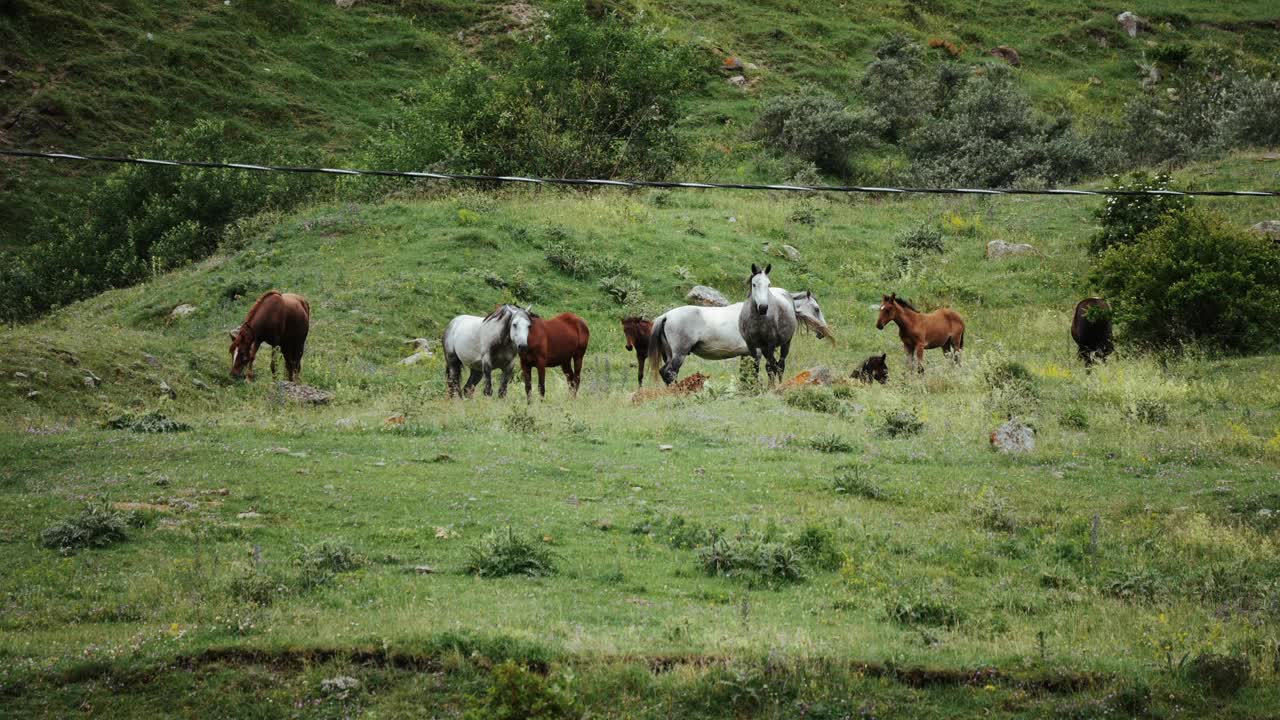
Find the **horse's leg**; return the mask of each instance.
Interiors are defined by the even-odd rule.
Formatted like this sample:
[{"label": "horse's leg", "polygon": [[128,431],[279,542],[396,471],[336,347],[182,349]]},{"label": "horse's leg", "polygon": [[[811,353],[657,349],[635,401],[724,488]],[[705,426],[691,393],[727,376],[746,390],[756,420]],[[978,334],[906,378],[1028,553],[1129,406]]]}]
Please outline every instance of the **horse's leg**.
[{"label": "horse's leg", "polygon": [[[469,398],[473,397],[475,389],[483,378],[483,371],[480,369],[470,369],[466,385],[462,388],[461,395],[465,398]],[[457,376],[455,378],[455,383],[460,380],[461,368],[459,367]]]},{"label": "horse's leg", "polygon": [[915,353],[917,363],[916,368],[918,373],[923,374],[924,372],[924,355],[926,346],[924,342],[921,342],[916,345]]},{"label": "horse's leg", "polygon": [[671,358],[660,370],[660,375],[667,385],[673,384],[678,376],[681,367],[687,356],[682,354],[674,354]]},{"label": "horse's leg", "polygon": [[531,390],[532,380],[531,373],[532,365],[527,363],[522,358],[521,363],[521,367],[522,377],[526,394],[526,398],[527,402],[531,402]]},{"label": "horse's leg", "polygon": [[574,356],[573,361],[574,370],[573,391],[573,396],[576,398],[577,393],[580,388],[581,383],[584,354],[580,353]]},{"label": "horse's leg", "polygon": [[560,366],[566,378],[569,389],[570,397],[576,397],[576,388],[572,365],[572,359]]},{"label": "horse's leg", "polygon": [[486,396],[492,396],[492,374],[494,367],[487,361],[483,361],[482,368],[484,381],[483,394]]},{"label": "horse's leg", "polygon": [[785,370],[786,360],[789,353],[790,341],[787,341],[780,346],[779,351],[779,371],[780,377],[785,377]]},{"label": "horse's leg", "polygon": [[904,343],[904,350],[907,368],[908,372],[915,370],[915,360],[913,346]]},{"label": "horse's leg", "polygon": [[539,360],[537,366],[540,397],[545,399],[545,382],[546,366],[545,361]]},{"label": "horse's leg", "polygon": [[643,387],[644,367],[647,353],[639,351],[638,347],[636,351],[638,363],[638,373],[637,377],[638,381],[638,389]]},{"label": "horse's leg", "polygon": [[271,349],[270,368],[272,379],[274,380],[277,373],[277,353],[278,347],[272,344]]},{"label": "horse's leg", "polygon": [[502,374],[498,392],[499,399],[505,398],[507,391],[512,369],[509,365],[501,369]]}]

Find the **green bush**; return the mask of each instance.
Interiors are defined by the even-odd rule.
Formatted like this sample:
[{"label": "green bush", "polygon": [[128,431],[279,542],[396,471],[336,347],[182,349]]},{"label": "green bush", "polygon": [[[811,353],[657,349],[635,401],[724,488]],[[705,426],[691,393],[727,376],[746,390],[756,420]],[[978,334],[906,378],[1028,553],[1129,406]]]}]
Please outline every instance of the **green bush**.
[{"label": "green bush", "polygon": [[880,417],[880,434],[890,438],[914,436],[923,431],[924,423],[915,411],[910,409],[883,412]]},{"label": "green bush", "polygon": [[663,177],[683,158],[684,143],[675,131],[680,94],[692,86],[698,70],[697,57],[689,47],[612,12],[593,18],[582,0],[556,2],[538,30],[515,40],[515,47],[503,56],[503,72],[496,74],[474,62],[461,62],[440,79],[431,81],[402,97],[394,117],[370,139],[370,152],[380,165],[414,170],[441,165],[460,172],[580,177],[597,176]]},{"label": "green bush", "polygon": [[675,549],[693,549],[710,543],[723,533],[719,528],[705,527],[695,520],[690,520],[679,514],[664,518],[650,513],[632,528],[634,534],[647,535],[663,542]]},{"label": "green bush", "polygon": [[766,534],[749,531],[744,531],[733,537],[718,535],[708,544],[697,549],[697,559],[700,566],[707,575],[720,575],[732,577],[741,577],[770,584],[800,582],[805,579],[802,556],[790,544],[769,540]]},{"label": "green bush", "polygon": [[843,556],[836,546],[834,534],[827,528],[817,525],[807,525],[798,536],[789,541],[789,544],[808,566],[817,570],[832,571],[839,569],[843,563]]},{"label": "green bush", "polygon": [[[1102,228],[1090,240],[1090,252],[1096,255],[1115,245],[1131,243],[1141,234],[1155,227],[1168,213],[1185,211],[1193,205],[1193,198],[1175,195],[1136,195],[1132,196],[1108,196],[1103,205],[1095,214]],[[1109,190],[1134,191],[1167,190],[1170,186],[1169,174],[1162,173],[1152,177],[1144,172],[1134,172],[1127,182],[1118,175],[1114,176]]]},{"label": "green bush", "polygon": [[301,546],[294,558],[294,565],[298,568],[299,574],[298,580],[303,589],[312,589],[328,583],[338,574],[357,569],[365,564],[366,559],[351,546],[346,544],[332,541],[324,541],[314,546]]},{"label": "green bush", "polygon": [[[230,170],[124,165],[97,182],[83,196],[71,199],[67,220],[37,233],[50,239],[22,252],[0,257],[7,270],[0,274],[0,319],[14,322],[111,288],[128,285],[154,274],[206,256],[214,249],[225,226],[265,209],[291,206],[305,196],[315,180],[303,175],[255,173]],[[285,156],[277,148],[236,146],[223,122],[198,121],[186,129],[160,122],[153,131],[156,140],[135,150],[137,156],[197,160],[237,159],[241,155],[292,165],[297,159]]]},{"label": "green bush", "polygon": [[841,467],[842,471],[833,478],[832,486],[835,493],[861,497],[870,500],[881,500],[886,499],[888,495],[877,482],[864,476],[861,468],[857,465],[849,465]]},{"label": "green bush", "polygon": [[488,533],[475,545],[469,549],[470,556],[465,567],[467,572],[482,577],[501,577],[510,575],[547,576],[555,574],[555,554],[545,545],[518,535],[509,527],[504,530],[495,530]]},{"label": "green bush", "polygon": [[40,542],[44,547],[56,550],[65,555],[70,555],[81,549],[90,548],[102,548],[127,539],[127,529],[129,525],[129,517],[103,505],[88,505],[79,513],[43,530],[40,535]]},{"label": "green bush", "polygon": [[808,411],[835,414],[839,414],[844,407],[831,391],[810,387],[804,387],[791,391],[784,395],[784,402],[789,406]]},{"label": "green bush", "polygon": [[1194,210],[1166,215],[1157,226],[1141,235],[1132,243],[1112,247],[1099,257],[1095,266],[1095,282],[1111,303],[1117,320],[1130,340],[1156,347],[1176,347],[1190,342],[1225,351],[1244,352],[1274,347],[1280,332],[1280,245],[1236,226],[1220,215]]},{"label": "green bush", "polygon": [[854,447],[851,443],[837,434],[831,433],[816,436],[810,440],[810,447],[820,452],[836,454],[837,453],[848,453],[853,451]]},{"label": "green bush", "polygon": [[491,684],[483,697],[473,701],[473,705],[463,716],[465,720],[557,720],[579,716],[574,696],[567,689],[515,662],[508,660],[492,668]]},{"label": "green bush", "polygon": [[898,143],[923,122],[937,101],[936,83],[939,78],[932,75],[926,62],[923,48],[905,35],[894,35],[876,48],[874,59],[869,63],[859,86],[859,95],[868,108],[874,132],[887,143]]},{"label": "green bush", "polygon": [[956,607],[936,588],[930,589],[911,589],[901,591],[886,603],[886,615],[890,620],[899,624],[912,626],[951,627],[958,626],[963,618],[960,609]]},{"label": "green bush", "polygon": [[867,139],[862,129],[862,119],[837,98],[819,91],[808,91],[775,97],[766,102],[761,112],[757,127],[758,133],[769,147],[812,163],[820,170],[844,177],[849,174],[849,157],[855,146],[865,144]]}]

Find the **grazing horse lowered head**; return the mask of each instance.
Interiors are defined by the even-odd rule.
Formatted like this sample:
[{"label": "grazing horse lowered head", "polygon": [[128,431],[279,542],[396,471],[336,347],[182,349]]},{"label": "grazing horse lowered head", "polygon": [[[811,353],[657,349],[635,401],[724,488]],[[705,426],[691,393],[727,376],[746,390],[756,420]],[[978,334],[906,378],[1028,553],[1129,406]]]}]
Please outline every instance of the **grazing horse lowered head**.
[{"label": "grazing horse lowered head", "polygon": [[545,398],[545,373],[547,367],[561,367],[568,381],[571,395],[575,398],[580,385],[583,360],[589,341],[589,328],[583,319],[571,313],[563,313],[546,321],[534,314],[526,343],[520,347],[519,355],[527,400],[531,400],[531,371],[535,366],[538,371],[539,391],[541,397]]},{"label": "grazing horse lowered head", "polygon": [[643,387],[643,381],[645,360],[649,350],[649,341],[652,330],[653,323],[640,317],[624,317],[621,322],[626,342],[626,350],[636,352],[638,367],[638,387]]},{"label": "grazing horse lowered head", "polygon": [[764,357],[770,384],[781,382],[785,371],[785,363],[797,326],[795,302],[781,299],[773,292],[768,274],[771,270],[771,263],[762,270],[753,264],[749,281],[750,291],[739,315],[739,330],[748,349],[748,354],[755,360],[757,374],[759,358]]},{"label": "grazing horse lowered head", "polygon": [[276,373],[275,349],[279,349],[285,360],[287,380],[297,382],[300,377],[302,358],[309,329],[310,307],[306,299],[299,295],[271,290],[259,297],[249,311],[239,329],[230,333],[232,342],[229,351],[232,358],[231,377],[238,378],[246,375],[249,380],[254,380],[253,364],[260,345],[266,343],[273,347],[271,366],[272,377]]},{"label": "grazing horse lowered head", "polygon": [[1112,338],[1112,324],[1110,314],[1111,308],[1105,300],[1095,297],[1080,300],[1075,308],[1071,328],[1071,336],[1077,345],[1079,357],[1089,367],[1096,361],[1105,361],[1114,350]]},{"label": "grazing horse lowered head", "polygon": [[[530,308],[523,308],[513,305],[500,305],[486,317],[460,315],[451,320],[443,335],[442,346],[445,356],[445,372],[448,397],[469,397],[482,377],[485,381],[484,395],[492,395],[492,370],[497,369],[503,371],[498,396],[504,397],[520,351],[528,346],[533,315]],[[461,372],[464,366],[471,370],[465,386],[460,386]]]},{"label": "grazing horse lowered head", "polygon": [[900,338],[907,356],[908,369],[913,368],[922,373],[924,353],[926,349],[940,348],[958,362],[963,348],[965,328],[964,322],[959,314],[946,307],[926,314],[919,312],[907,301],[897,298],[896,293],[883,296],[876,328],[882,330],[887,323],[893,322],[898,325]]}]

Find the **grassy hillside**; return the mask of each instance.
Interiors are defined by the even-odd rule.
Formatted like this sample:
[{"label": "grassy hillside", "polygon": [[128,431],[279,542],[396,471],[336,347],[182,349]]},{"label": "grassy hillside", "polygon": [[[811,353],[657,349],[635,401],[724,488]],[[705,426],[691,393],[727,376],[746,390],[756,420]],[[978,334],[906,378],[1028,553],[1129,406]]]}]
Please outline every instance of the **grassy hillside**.
[{"label": "grassy hillside", "polygon": [[[185,126],[198,119],[225,120],[238,143],[301,151],[326,162],[348,162],[391,110],[396,94],[440,73],[458,58],[473,55],[501,73],[504,52],[537,11],[523,3],[432,1],[360,2],[345,11],[331,3],[296,0],[201,1],[141,0],[113,4],[16,0],[0,8],[0,145],[121,154],[145,141],[158,120]],[[732,55],[750,64],[746,91],[725,84],[727,74],[711,73],[691,97],[683,130],[701,141],[683,172],[752,177],[774,173],[743,133],[756,117],[759,99],[814,83],[848,98],[877,45],[894,33],[951,43],[963,61],[977,61],[994,45],[1012,45],[1022,55],[1022,78],[1042,110],[1071,110],[1086,118],[1111,111],[1138,88],[1138,62],[1213,48],[1250,64],[1271,62],[1280,50],[1280,30],[1271,4],[1260,0],[1217,5],[1169,0],[1132,7],[1153,24],[1135,40],[1127,37],[1113,18],[1122,8],[1090,7],[1055,0],[1030,7],[1015,2],[849,2],[811,6],[788,2],[737,3],[703,0],[696,2],[605,2],[606,6],[660,28],[717,59]],[[107,167],[3,159],[0,180],[0,248],[39,241],[38,219],[63,213],[62,196],[83,191],[87,179],[107,172]]]},{"label": "grassy hillside", "polygon": [[[403,195],[378,204],[324,204],[246,224],[241,242],[196,266],[80,303],[0,335],[0,625],[0,706],[16,716],[58,716],[84,706],[106,715],[195,714],[217,701],[229,716],[496,713],[495,686],[602,717],[1061,715],[1264,716],[1276,706],[1280,406],[1275,357],[1153,359],[1124,348],[1109,365],[1085,374],[1067,334],[1071,306],[1090,290],[1085,252],[1096,198],[825,198],[715,192],[578,194],[525,190],[493,194]],[[776,285],[814,291],[840,339],[833,347],[802,335],[792,348],[792,370],[826,363],[842,376],[870,353],[889,352],[891,384],[787,395],[743,393],[736,363],[688,362],[713,378],[702,396],[631,405],[634,373],[617,321],[624,311],[672,307],[695,282],[739,296],[750,263],[770,260]],[[572,401],[554,374],[547,401],[444,400],[441,359],[401,366],[408,337],[435,338],[452,315],[512,299],[585,316],[593,331],[581,398]],[[269,286],[307,294],[315,312],[303,379],[336,394],[329,407],[298,407],[275,393],[262,355],[256,384],[229,381],[226,333]],[[924,377],[906,376],[894,330],[875,331],[873,305],[885,291],[961,311],[969,325],[966,360],[953,367],[931,352]],[[728,577],[703,572],[713,529],[773,548],[818,548],[796,583],[777,573]],[[123,503],[136,514],[123,542],[66,556],[40,545],[42,532],[89,504]],[[508,529],[553,554],[554,576],[488,579],[467,572],[488,532]],[[1181,171],[1180,182],[1274,185],[1276,163],[1246,153]],[[1038,449],[1023,457],[992,453],[987,434],[1012,411],[1036,428]],[[1206,652],[1247,660],[1253,677],[1243,690],[1215,690],[1191,659]],[[945,253],[901,267],[897,235],[924,224],[945,233]],[[102,427],[111,417],[151,410],[192,426],[187,432],[151,435]],[[1206,200],[1243,226],[1276,214],[1268,201]],[[988,239],[1034,243],[1041,255],[994,262],[982,257]],[[890,434],[888,418],[904,413],[923,423],[919,434]],[[799,248],[801,261],[766,256],[762,242]],[[992,382],[1011,362],[1027,370],[1019,383]],[[321,686],[336,675],[357,678],[358,688]],[[182,302],[198,307],[188,319],[167,319]],[[575,276],[563,257],[586,260]],[[532,672],[501,669],[509,657]]]}]

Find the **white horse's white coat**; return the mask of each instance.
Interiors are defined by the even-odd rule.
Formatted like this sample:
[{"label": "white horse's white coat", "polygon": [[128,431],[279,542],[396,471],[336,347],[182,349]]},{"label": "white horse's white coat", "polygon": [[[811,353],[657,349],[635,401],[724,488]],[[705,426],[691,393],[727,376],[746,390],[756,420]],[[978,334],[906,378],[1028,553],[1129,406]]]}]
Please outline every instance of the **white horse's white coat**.
[{"label": "white horse's white coat", "polygon": [[[446,361],[446,383],[450,385],[450,391],[469,392],[483,376],[485,383],[484,394],[491,394],[491,373],[495,368],[503,372],[499,394],[503,396],[520,349],[527,347],[531,320],[527,311],[511,306],[505,306],[486,318],[470,315],[456,316],[447,326],[442,339],[442,346]],[[462,366],[471,371],[465,388],[457,388]]]}]

